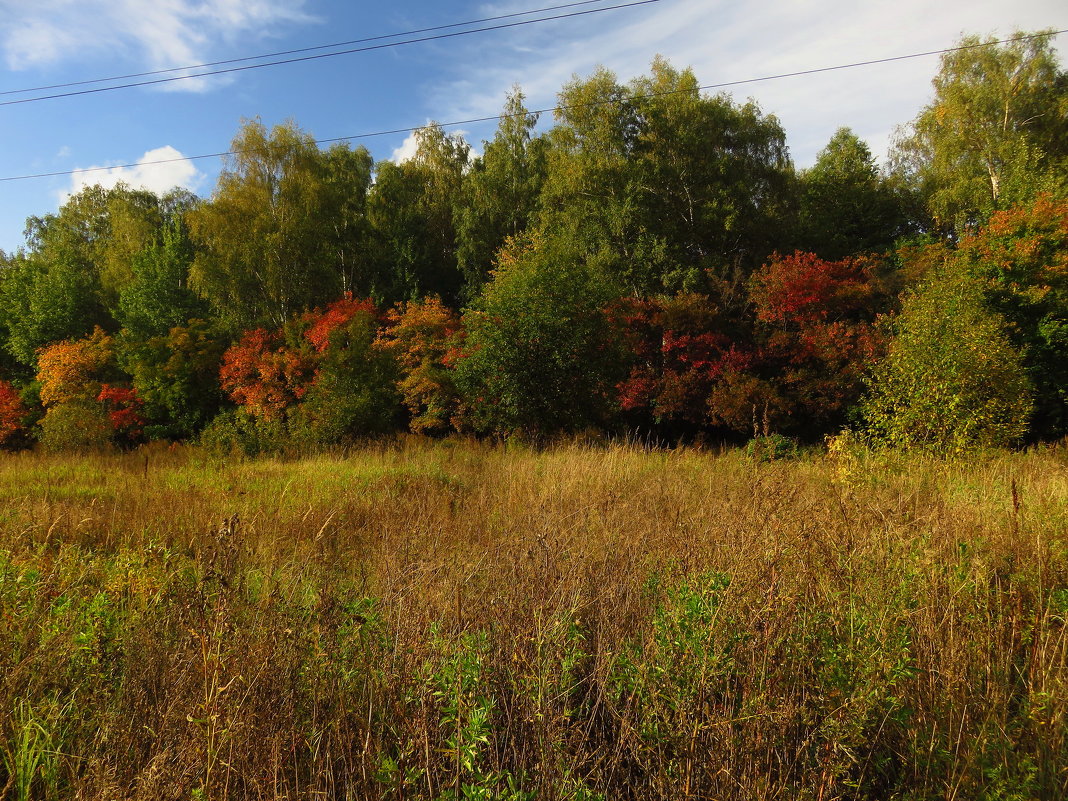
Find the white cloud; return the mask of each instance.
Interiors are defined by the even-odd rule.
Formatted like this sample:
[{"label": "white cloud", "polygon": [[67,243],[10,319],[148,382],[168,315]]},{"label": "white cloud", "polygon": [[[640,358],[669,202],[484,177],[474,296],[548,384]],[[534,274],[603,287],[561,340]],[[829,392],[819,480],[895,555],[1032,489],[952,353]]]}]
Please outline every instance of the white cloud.
[{"label": "white cloud", "polygon": [[[1018,0],[1010,5],[998,0],[875,0],[861,4],[851,0],[831,0],[818,4],[796,0],[762,0],[745,4],[719,0],[673,0],[661,3],[568,19],[546,25],[525,26],[508,36],[476,39],[444,80],[426,88],[426,95],[442,105],[427,110],[443,119],[466,118],[498,113],[511,84],[520,83],[530,108],[550,107],[559,88],[575,74],[586,76],[598,65],[608,66],[624,81],[646,73],[654,56],[661,53],[677,68],[692,66],[700,83],[707,85],[950,47],[964,33],[1009,35],[1014,29],[1068,28],[1068,11],[1061,0]],[[753,96],[765,112],[777,115],[786,130],[795,161],[801,166],[809,164],[839,126],[851,126],[882,158],[894,126],[911,121],[930,97],[930,81],[939,66],[934,56],[878,65],[742,85],[726,88],[739,102]],[[489,13],[505,13],[529,6],[521,0],[512,0],[489,7]]]},{"label": "white cloud", "polygon": [[412,159],[416,154],[418,146],[418,139],[415,131],[412,131],[404,140],[401,145],[393,150],[390,159],[397,164],[401,164]]},{"label": "white cloud", "polygon": [[[417,131],[412,131],[403,141],[401,145],[393,150],[389,159],[397,164],[401,164],[414,158],[418,149],[418,143]],[[450,136],[466,140],[468,131],[458,128],[445,131]],[[471,147],[469,155],[473,157],[480,153],[479,149]]]},{"label": "white cloud", "polygon": [[[164,69],[209,61],[219,44],[241,42],[246,53],[250,41],[268,35],[284,23],[307,23],[313,19],[302,10],[305,0],[37,0],[31,4],[22,0],[0,0],[0,16],[7,19],[0,37],[0,50],[10,70],[20,70],[62,62],[79,62],[102,52],[126,57],[148,70]],[[159,84],[160,88],[181,91],[201,91],[209,86],[208,79],[195,79]]]},{"label": "white cloud", "polygon": [[70,188],[59,193],[60,204],[65,202],[68,197],[89,186],[98,184],[105,188],[113,188],[121,182],[133,188],[147,189],[160,195],[176,187],[193,190],[197,188],[204,176],[181,152],[169,145],[148,151],[131,167],[120,166],[103,168],[93,167],[77,170],[72,174]]}]

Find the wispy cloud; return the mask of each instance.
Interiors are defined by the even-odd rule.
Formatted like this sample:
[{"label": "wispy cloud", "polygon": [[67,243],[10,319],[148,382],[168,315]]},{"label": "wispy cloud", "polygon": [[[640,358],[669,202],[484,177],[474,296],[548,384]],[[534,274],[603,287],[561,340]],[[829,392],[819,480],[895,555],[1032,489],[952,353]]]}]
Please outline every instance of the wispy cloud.
[{"label": "wispy cloud", "polygon": [[[72,174],[69,188],[58,193],[60,203],[87,186],[98,184],[106,188],[112,188],[121,183],[136,188],[146,189],[161,194],[177,187],[193,190],[197,189],[205,176],[181,152],[168,145],[145,152],[134,167],[112,167],[105,169],[94,167],[76,170]],[[168,163],[151,163],[164,161]]]},{"label": "wispy cloud", "polygon": [[[0,38],[0,49],[10,70],[25,70],[64,62],[77,63],[104,52],[121,55],[151,71],[209,61],[219,45],[243,42],[270,35],[283,24],[306,23],[314,19],[303,10],[304,0],[87,0],[38,0],[30,4],[22,0],[0,0],[0,15],[6,18]],[[162,84],[161,88],[180,91],[202,91],[209,87],[208,79],[194,79]]]},{"label": "wispy cloud", "polygon": [[[1068,28],[1068,12],[1059,0],[1019,0],[1012,4],[991,0],[945,0],[934,5],[927,0],[878,0],[868,3],[838,0],[817,4],[786,0],[763,0],[744,4],[720,0],[665,0],[659,3],[518,29],[513,34],[479,41],[477,58],[470,52],[455,60],[453,70],[427,88],[426,95],[444,106],[426,110],[445,119],[475,117],[498,112],[512,83],[521,84],[531,107],[551,106],[560,87],[574,75],[585,76],[600,64],[616,72],[622,82],[647,72],[652,59],[660,53],[679,68],[691,66],[701,84],[715,84],[950,47],[963,33],[1009,34],[1015,29]],[[803,165],[810,162],[839,126],[848,125],[868,141],[876,155],[885,153],[893,128],[914,118],[930,94],[930,80],[939,66],[934,57],[725,88],[738,100],[754,97],[766,113],[774,113],[784,124],[796,162]],[[522,0],[488,6],[495,14],[530,7]]]}]

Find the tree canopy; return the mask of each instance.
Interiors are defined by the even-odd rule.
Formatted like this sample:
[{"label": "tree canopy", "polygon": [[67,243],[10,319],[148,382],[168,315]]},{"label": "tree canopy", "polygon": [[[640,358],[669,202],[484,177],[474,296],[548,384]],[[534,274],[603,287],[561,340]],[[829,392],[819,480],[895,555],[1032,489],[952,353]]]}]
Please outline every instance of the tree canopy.
[{"label": "tree canopy", "polygon": [[940,224],[961,227],[987,219],[994,211],[1031,199],[1037,191],[1065,191],[1068,178],[1068,76],[1059,68],[1051,32],[1026,37],[1018,31],[1013,40],[999,46],[994,38],[965,37],[956,48],[942,55],[940,71],[933,80],[934,99],[905,131],[897,145],[898,168],[925,195],[932,216]]},{"label": "tree canopy", "polygon": [[188,439],[253,452],[343,443],[404,428],[419,434],[546,435],[587,430],[728,441],[782,434],[815,443],[847,424],[866,430],[873,441],[946,450],[1063,437],[1068,431],[1068,147],[1066,77],[1046,32],[1003,44],[971,37],[943,57],[932,101],[898,139],[891,170],[882,169],[863,138],[841,126],[807,169],[794,169],[779,119],[754,104],[702,91],[695,73],[655,58],[648,73],[625,82],[603,67],[562,86],[553,121],[529,112],[519,86],[508,94],[496,131],[477,153],[462,136],[432,122],[415,132],[411,157],[375,161],[366,149],[339,143],[324,149],[293,121],[269,128],[257,119],[242,122],[211,197],[91,186],[66,199],[55,213],[28,219],[26,246],[0,259],[0,446],[40,440],[51,447],[130,446],[149,439]]}]

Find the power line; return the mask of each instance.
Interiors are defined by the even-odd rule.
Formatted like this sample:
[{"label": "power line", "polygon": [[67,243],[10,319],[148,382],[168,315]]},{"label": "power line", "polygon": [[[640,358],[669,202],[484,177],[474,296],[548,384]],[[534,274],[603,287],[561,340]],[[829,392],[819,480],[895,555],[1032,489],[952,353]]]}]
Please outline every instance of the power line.
[{"label": "power line", "polygon": [[285,65],[389,48],[405,45],[458,37],[478,33],[512,28],[544,22],[583,16],[659,2],[661,0],[634,0],[621,4],[501,24],[377,44],[326,53],[302,56],[177,76],[138,81],[97,88],[85,89],[0,102],[1,107],[69,97],[99,93],[121,89],[160,84],[230,73],[240,72],[272,66]]},{"label": "power line", "polygon": [[[532,114],[542,114],[581,108],[601,106],[634,100],[640,100],[706,90],[721,89],[735,86],[881,64],[999,45],[1066,33],[1068,28],[1039,34],[1033,34],[1000,40],[844,64],[698,86],[694,89],[674,90],[631,96],[622,100],[613,99],[530,110],[515,114],[502,114],[438,123],[442,128],[495,121]],[[51,177],[59,177],[90,172],[95,172],[239,155],[241,151],[230,151],[106,166],[4,177],[0,177],[0,182],[4,182]],[[320,145],[414,132],[425,126],[410,126],[386,130],[314,140],[315,145]]]},{"label": "power line", "polygon": [[[256,55],[208,62],[198,64],[91,79],[33,87],[0,91],[0,96],[20,94],[152,76],[257,60],[365,43],[484,23],[604,2],[604,0],[581,0],[575,2],[477,19],[373,36],[321,45],[311,46]],[[197,76],[181,76],[184,78]]]}]

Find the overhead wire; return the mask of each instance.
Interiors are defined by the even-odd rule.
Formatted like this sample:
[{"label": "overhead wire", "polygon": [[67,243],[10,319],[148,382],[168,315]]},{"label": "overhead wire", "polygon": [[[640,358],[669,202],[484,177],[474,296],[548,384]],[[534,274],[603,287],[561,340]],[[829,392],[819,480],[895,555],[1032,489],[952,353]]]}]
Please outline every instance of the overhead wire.
[{"label": "overhead wire", "polygon": [[[502,114],[436,123],[443,128],[503,120],[519,116],[536,115],[659,97],[725,88],[736,86],[894,62],[1010,43],[1066,33],[1068,28],[1036,34],[1031,34],[987,42],[964,45],[941,49],[815,68],[698,86],[691,89],[671,90],[635,95],[622,99],[616,98],[572,104],[562,104],[546,108],[508,114]],[[240,149],[220,152],[105,166],[4,177],[0,177],[0,182],[67,176],[95,172],[241,155]],[[427,126],[419,125],[314,140],[315,145],[320,145],[414,132]]]},{"label": "overhead wire", "polygon": [[506,29],[546,22],[583,16],[660,2],[660,0],[631,0],[631,2],[555,15],[488,26],[370,45],[325,53],[314,54],[196,73],[124,83],[106,86],[4,101],[0,101],[0,107],[24,104],[48,100],[100,93],[142,86],[154,85],[252,70],[266,67],[292,64],[437,40],[453,38],[479,33]]},{"label": "overhead wire", "polygon": [[[61,83],[16,89],[0,90],[0,96],[20,94],[152,76],[257,60],[365,43],[472,25],[605,2],[605,0],[580,0],[575,2],[458,22],[360,38],[327,44],[305,47],[176,67]],[[197,76],[182,76],[185,78]]]}]

